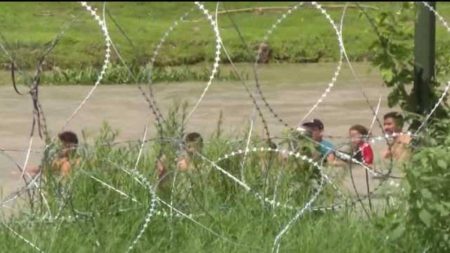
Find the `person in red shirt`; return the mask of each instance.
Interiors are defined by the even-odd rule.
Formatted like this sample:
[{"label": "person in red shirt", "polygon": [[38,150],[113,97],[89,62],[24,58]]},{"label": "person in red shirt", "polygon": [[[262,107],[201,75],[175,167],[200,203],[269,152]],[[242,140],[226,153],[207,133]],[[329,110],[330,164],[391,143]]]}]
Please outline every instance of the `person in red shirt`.
[{"label": "person in red shirt", "polygon": [[369,143],[366,141],[368,136],[368,131],[366,127],[357,124],[350,127],[349,131],[349,135],[351,140],[353,158],[362,163],[368,165],[372,165],[374,158],[373,151]]}]

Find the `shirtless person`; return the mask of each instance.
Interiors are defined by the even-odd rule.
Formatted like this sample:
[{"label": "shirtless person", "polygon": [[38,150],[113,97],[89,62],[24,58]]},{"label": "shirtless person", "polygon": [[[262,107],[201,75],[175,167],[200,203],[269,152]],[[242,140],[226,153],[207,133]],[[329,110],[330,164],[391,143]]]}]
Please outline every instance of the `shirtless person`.
[{"label": "shirtless person", "polygon": [[[79,162],[79,160],[74,160],[72,159],[76,150],[78,143],[78,139],[75,133],[70,131],[66,131],[58,134],[59,141],[61,142],[62,148],[60,152],[57,155],[56,159],[51,162],[51,166],[52,170],[58,172],[62,177],[66,177],[70,172],[73,164]],[[33,178],[41,172],[41,166],[27,167],[27,171]]]},{"label": "shirtless person", "polygon": [[396,112],[391,112],[384,115],[384,130],[386,134],[390,135],[394,135],[389,143],[390,148],[385,149],[382,154],[384,159],[391,159],[391,158],[395,161],[404,161],[408,159],[410,155],[410,150],[409,152],[408,146],[411,141],[411,136],[402,134],[403,124],[404,124],[404,120],[402,115]]},{"label": "shirtless person", "polygon": [[78,159],[71,161],[75,154],[78,143],[78,139],[75,133],[68,131],[66,131],[59,134],[58,137],[62,144],[62,149],[57,159],[52,162],[52,168],[60,173],[61,176],[66,177],[70,172],[73,164],[78,164],[79,160]]},{"label": "shirtless person", "polygon": [[[176,166],[179,171],[186,171],[193,170],[195,166],[193,166],[193,161],[192,161],[194,157],[196,152],[200,152],[203,147],[203,139],[200,134],[196,132],[193,132],[186,135],[184,139],[184,149],[181,155],[177,156],[177,164]],[[168,171],[167,166],[167,160],[165,154],[159,159],[157,161],[157,167],[158,177],[161,181],[165,179]]]},{"label": "shirtless person", "polygon": [[203,148],[203,140],[200,134],[196,132],[188,133],[185,137],[185,154],[184,154],[178,159],[177,168],[181,171],[183,171],[192,170],[194,167],[192,163],[193,158],[196,153],[201,151]]}]

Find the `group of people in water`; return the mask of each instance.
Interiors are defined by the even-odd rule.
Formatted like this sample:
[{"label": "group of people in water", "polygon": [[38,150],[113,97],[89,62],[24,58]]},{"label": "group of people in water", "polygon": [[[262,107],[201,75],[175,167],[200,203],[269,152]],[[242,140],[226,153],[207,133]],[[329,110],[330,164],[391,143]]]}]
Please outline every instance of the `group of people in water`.
[{"label": "group of people in water", "polygon": [[[308,131],[313,141],[317,143],[319,153],[328,163],[334,165],[338,164],[343,160],[347,160],[349,159],[348,155],[351,154],[350,158],[359,162],[367,166],[373,165],[374,161],[374,153],[370,144],[371,136],[368,129],[364,125],[357,124],[350,126],[348,134],[351,146],[349,150],[340,151],[335,149],[333,144],[329,141],[323,138],[324,124],[318,119],[313,119],[312,121],[304,122],[299,129]],[[387,147],[383,151],[381,155],[382,159],[397,161],[403,161],[407,159],[410,153],[408,147],[411,140],[411,136],[403,133],[404,120],[402,114],[395,112],[391,112],[384,115],[383,128],[384,134],[390,137]]]},{"label": "group of people in water", "polygon": [[[314,119],[310,121],[303,122],[297,130],[308,136],[309,140],[314,143],[316,151],[312,158],[324,160],[323,161],[331,166],[355,161],[366,166],[372,166],[374,162],[374,152],[370,144],[371,135],[367,128],[358,124],[351,126],[348,133],[350,150],[337,150],[332,143],[324,138],[324,125],[320,119]],[[397,112],[391,112],[384,115],[383,130],[386,135],[389,136],[389,141],[386,149],[382,152],[381,158],[396,161],[403,161],[409,157],[409,145],[412,138],[408,135],[402,133],[404,120],[402,115]],[[69,175],[73,166],[79,163],[79,159],[76,155],[76,149],[78,145],[78,139],[76,134],[70,131],[65,131],[58,135],[61,146],[60,151],[51,163],[52,170],[57,173],[63,178]],[[183,152],[180,152],[173,167],[181,172],[193,170],[192,159],[202,152],[203,144],[203,138],[198,132],[193,132],[185,135],[183,142]],[[163,181],[168,171],[170,166],[175,161],[169,161],[163,153],[156,161],[156,173],[159,180]],[[32,178],[42,173],[42,166],[36,166],[34,167],[28,167],[26,171]]]}]

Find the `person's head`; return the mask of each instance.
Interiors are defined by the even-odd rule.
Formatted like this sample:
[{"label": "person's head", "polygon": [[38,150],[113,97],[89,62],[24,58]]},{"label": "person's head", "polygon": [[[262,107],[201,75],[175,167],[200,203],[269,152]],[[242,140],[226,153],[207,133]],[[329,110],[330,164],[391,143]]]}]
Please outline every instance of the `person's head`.
[{"label": "person's head", "polygon": [[199,133],[195,132],[190,132],[192,133],[187,134],[184,139],[186,151],[191,155],[195,153],[195,152],[199,152],[202,150],[203,146],[203,139]]},{"label": "person's head", "polygon": [[322,141],[322,133],[324,129],[324,126],[322,122],[318,119],[313,119],[313,120],[306,122],[303,123],[302,126],[303,127],[308,130],[311,134],[311,138],[316,141],[318,142]]},{"label": "person's head", "polygon": [[352,126],[349,128],[349,134],[351,141],[352,147],[355,148],[359,146],[363,141],[364,143],[364,137],[367,137],[368,133],[368,129],[361,125],[357,124]]},{"label": "person's head", "polygon": [[383,125],[384,131],[388,134],[398,133],[402,132],[404,120],[403,121],[403,117],[400,113],[396,112],[390,112],[384,115],[384,121]]},{"label": "person's head", "polygon": [[69,156],[70,153],[74,152],[78,144],[78,139],[76,134],[70,131],[65,131],[63,132],[58,134],[59,140],[60,140],[63,147],[62,151],[62,155],[65,156]]}]

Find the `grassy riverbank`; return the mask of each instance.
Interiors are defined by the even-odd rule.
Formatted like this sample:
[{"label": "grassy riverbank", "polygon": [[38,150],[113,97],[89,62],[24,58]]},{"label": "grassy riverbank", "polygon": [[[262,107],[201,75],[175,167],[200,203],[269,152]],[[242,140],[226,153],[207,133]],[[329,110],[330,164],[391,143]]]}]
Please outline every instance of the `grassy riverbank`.
[{"label": "grassy riverbank", "polygon": [[[3,36],[2,41],[10,55],[14,56],[18,65],[23,68],[35,68],[37,56],[41,54],[47,42],[51,41],[67,22],[74,21],[45,63],[43,68],[78,69],[97,68],[103,63],[104,53],[104,43],[99,27],[79,3],[31,3],[1,3],[0,10],[4,14],[0,19],[0,28]],[[215,40],[209,24],[193,3],[170,3],[166,2],[130,3],[111,2],[106,5],[106,18],[111,37],[126,61],[135,66],[143,66],[150,61],[152,53],[158,42],[174,21],[190,9],[194,8],[190,15],[173,30],[162,47],[156,61],[156,66],[182,65],[213,61],[214,56]],[[339,56],[336,34],[329,23],[319,11],[308,3],[291,14],[282,22],[270,37],[268,42],[272,50],[272,62],[304,62],[336,61]],[[233,62],[253,62],[256,48],[270,27],[293,3],[274,2],[234,3],[226,3],[219,5],[219,30]],[[344,25],[344,35],[349,57],[353,60],[359,61],[370,58],[367,47],[376,36],[366,18],[361,14],[359,8],[347,9]],[[363,5],[368,13],[375,16],[380,9],[388,9],[394,12],[399,8],[399,3],[370,3]],[[342,3],[324,3],[323,5],[337,24],[344,6]],[[438,10],[446,17],[449,10],[446,3],[438,3]],[[3,51],[0,58],[3,68],[9,68],[8,58]],[[233,22],[238,28],[250,50],[241,42]],[[207,8],[213,13],[215,9],[215,3],[206,3]],[[92,3],[98,9],[97,14],[102,15],[102,4]],[[118,57],[113,53],[112,58],[113,63],[118,63]],[[446,40],[445,36],[438,37],[438,43]],[[444,29],[438,25],[438,35]],[[227,59],[222,53],[222,61]]]}]

